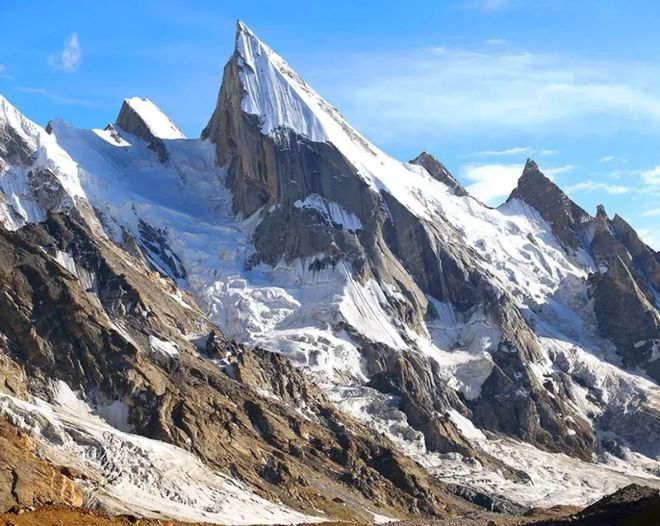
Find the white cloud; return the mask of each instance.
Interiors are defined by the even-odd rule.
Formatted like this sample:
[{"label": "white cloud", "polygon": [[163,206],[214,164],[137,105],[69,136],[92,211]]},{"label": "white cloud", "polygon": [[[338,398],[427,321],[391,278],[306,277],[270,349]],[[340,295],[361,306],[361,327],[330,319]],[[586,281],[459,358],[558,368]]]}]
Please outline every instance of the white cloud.
[{"label": "white cloud", "polygon": [[608,155],[608,156],[601,157],[598,161],[600,163],[608,163],[613,161],[617,158],[616,157],[612,155]]},{"label": "white cloud", "polygon": [[[449,48],[435,45],[424,49],[404,50],[399,52],[358,54],[334,58],[338,66],[309,74],[313,84],[325,86],[324,95],[345,112],[358,128],[378,142],[401,144],[401,131],[406,130],[406,141],[411,144],[438,141],[461,134],[471,136],[516,133],[541,136],[571,135],[581,136],[607,133],[611,130],[652,130],[660,133],[660,85],[655,81],[660,74],[660,62],[601,60],[576,56],[531,52],[495,46],[479,49]],[[620,72],[613,77],[611,71]]]},{"label": "white cloud", "polygon": [[628,193],[633,190],[629,187],[618,185],[613,185],[589,180],[567,187],[566,190],[569,193],[603,191],[612,195],[618,195]]},{"label": "white cloud", "polygon": [[545,156],[555,155],[559,153],[559,150],[553,149],[544,149],[546,150],[541,150],[538,155]]},{"label": "white cloud", "polygon": [[648,185],[655,186],[660,185],[660,166],[657,166],[651,169],[639,171],[639,175],[640,174],[644,182]]},{"label": "white cloud", "polygon": [[491,202],[498,198],[507,197],[515,187],[524,167],[522,164],[493,164],[481,165],[469,164],[462,167],[462,175],[464,179],[471,182],[466,189],[473,195],[482,201],[487,202]]},{"label": "white cloud", "polygon": [[656,208],[654,209],[648,210],[643,213],[642,212],[642,216],[647,217],[651,217],[660,216],[660,208]]},{"label": "white cloud", "polygon": [[62,51],[51,53],[48,59],[49,65],[56,70],[59,70],[67,72],[73,72],[77,71],[81,61],[81,49],[77,33],[73,33],[66,42]]},{"label": "white cloud", "polygon": [[638,228],[636,230],[643,242],[652,247],[656,250],[660,250],[660,231],[656,229],[652,230],[647,228]]},{"label": "white cloud", "polygon": [[553,180],[555,176],[573,171],[576,167],[573,165],[565,165],[557,167],[551,168],[541,170],[549,179]]},{"label": "white cloud", "polygon": [[525,154],[530,152],[530,148],[526,147],[514,147],[509,149],[499,150],[487,150],[474,153],[473,156],[505,156]]},{"label": "white cloud", "polygon": [[[490,164],[477,164],[471,163],[461,167],[461,175],[463,179],[471,183],[466,188],[472,195],[489,204],[497,204],[503,197],[507,197],[516,186],[519,178],[522,174],[524,163],[518,163],[504,164],[500,163]],[[543,173],[551,180],[556,176],[573,170],[574,165],[565,165],[552,168],[542,169]]]},{"label": "white cloud", "polygon": [[484,42],[488,45],[492,46],[503,45],[507,43],[506,39],[500,38],[491,38],[493,39],[489,39]]},{"label": "white cloud", "polygon": [[85,99],[68,97],[52,93],[44,88],[24,87],[15,87],[16,90],[24,93],[37,95],[48,99],[59,104],[70,105],[93,106],[95,102]]}]

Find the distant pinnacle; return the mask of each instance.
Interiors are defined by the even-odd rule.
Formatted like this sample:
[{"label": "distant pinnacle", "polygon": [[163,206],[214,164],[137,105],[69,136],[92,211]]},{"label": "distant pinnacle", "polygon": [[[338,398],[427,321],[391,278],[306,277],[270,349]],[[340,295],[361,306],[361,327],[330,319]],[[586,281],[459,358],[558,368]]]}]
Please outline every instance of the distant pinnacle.
[{"label": "distant pinnacle", "polygon": [[533,159],[529,158],[526,161],[523,173],[528,172],[540,172],[539,168],[537,164]]},{"label": "distant pinnacle", "polygon": [[597,215],[595,216],[599,217],[608,218],[607,213],[603,204],[599,204],[597,207]]},{"label": "distant pinnacle", "polygon": [[409,163],[421,166],[435,179],[441,182],[454,190],[454,193],[459,196],[465,196],[469,194],[452,175],[442,163],[426,151],[424,151]]},{"label": "distant pinnacle", "polygon": [[254,35],[253,31],[241,20],[239,18],[236,22],[236,35],[237,37],[241,35],[241,34],[245,34],[249,36],[254,36]]}]

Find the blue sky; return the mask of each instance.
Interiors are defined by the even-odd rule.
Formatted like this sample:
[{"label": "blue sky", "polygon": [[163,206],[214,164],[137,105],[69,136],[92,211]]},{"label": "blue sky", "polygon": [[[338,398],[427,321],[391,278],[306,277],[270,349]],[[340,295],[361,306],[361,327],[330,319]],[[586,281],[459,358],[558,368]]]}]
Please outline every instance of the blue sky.
[{"label": "blue sky", "polygon": [[0,1],[0,92],[40,125],[57,116],[79,127],[99,127],[113,121],[124,97],[139,95],[154,100],[190,136],[197,136],[213,110],[223,66],[232,52],[235,20],[241,18],[373,142],[404,161],[424,149],[436,155],[471,190],[491,204],[499,204],[512,189],[528,155],[584,208],[593,213],[598,203],[628,219],[656,249],[660,249],[660,39],[660,2],[650,1],[566,0],[324,1],[139,1],[88,2],[44,0],[33,2]]}]

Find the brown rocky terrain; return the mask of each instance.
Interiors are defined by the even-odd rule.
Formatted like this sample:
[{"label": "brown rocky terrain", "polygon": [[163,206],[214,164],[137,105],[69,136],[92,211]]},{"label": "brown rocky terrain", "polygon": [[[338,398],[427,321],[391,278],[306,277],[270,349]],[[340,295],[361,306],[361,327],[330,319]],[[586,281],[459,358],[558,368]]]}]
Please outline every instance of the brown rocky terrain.
[{"label": "brown rocky terrain", "polygon": [[67,468],[54,466],[38,456],[39,446],[28,436],[20,432],[3,418],[0,418],[0,512],[6,511],[15,507],[40,507],[47,504],[55,504],[76,507],[82,506],[84,501],[82,491],[76,486],[74,481],[76,474]]},{"label": "brown rocky terrain", "polygon": [[[128,422],[138,434],[172,443],[191,451],[215,469],[224,470],[247,482],[266,498],[282,500],[293,508],[322,510],[333,517],[364,518],[364,508],[375,507],[396,516],[453,514],[470,507],[412,461],[395,450],[386,438],[377,436],[338,411],[315,386],[281,356],[227,342],[196,308],[184,306],[168,295],[173,285],[156,274],[146,272],[139,260],[131,258],[110,243],[93,237],[86,227],[69,216],[54,215],[42,224],[27,226],[16,232],[0,231],[0,281],[3,314],[0,325],[11,367],[6,370],[5,388],[13,394],[49,396],[49,383],[57,378],[82,389],[88,400],[100,403],[119,399],[128,406]],[[179,351],[176,361],[149,350],[149,339],[153,334],[176,343]],[[71,254],[77,265],[77,275],[66,270],[51,257],[59,251]],[[184,333],[208,331],[197,347],[185,338]],[[83,286],[85,270],[95,276],[93,292]],[[214,360],[225,359],[224,371]],[[19,504],[32,504],[31,495]]]},{"label": "brown rocky terrain", "polygon": [[133,516],[111,516],[91,509],[75,508],[60,506],[48,506],[35,509],[20,509],[12,512],[0,513],[0,526],[128,526],[132,525],[147,526],[209,526],[201,523],[183,523],[178,521],[140,518]]}]

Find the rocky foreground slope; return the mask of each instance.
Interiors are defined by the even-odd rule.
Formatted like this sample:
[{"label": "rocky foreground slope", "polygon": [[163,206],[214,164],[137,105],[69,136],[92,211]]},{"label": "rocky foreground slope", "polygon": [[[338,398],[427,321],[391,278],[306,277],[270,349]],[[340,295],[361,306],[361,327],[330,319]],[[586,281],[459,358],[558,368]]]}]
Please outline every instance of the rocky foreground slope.
[{"label": "rocky foreground slope", "polygon": [[659,488],[660,400],[660,254],[643,243],[625,220],[599,209],[594,217],[575,204],[529,160],[507,203],[493,210],[469,195],[441,163],[425,152],[410,163],[400,163],[369,143],[246,26],[238,23],[235,51],[225,67],[216,107],[200,139],[188,139],[150,100],[126,98],[115,122],[102,129],[78,130],[57,119],[42,130],[0,96],[0,424],[7,447],[0,456],[5,484],[0,489],[1,507],[45,504],[84,505],[118,513],[231,524],[311,522],[328,519],[379,522],[392,518],[464,516],[484,508],[511,513],[561,504],[584,505],[633,481]]}]

